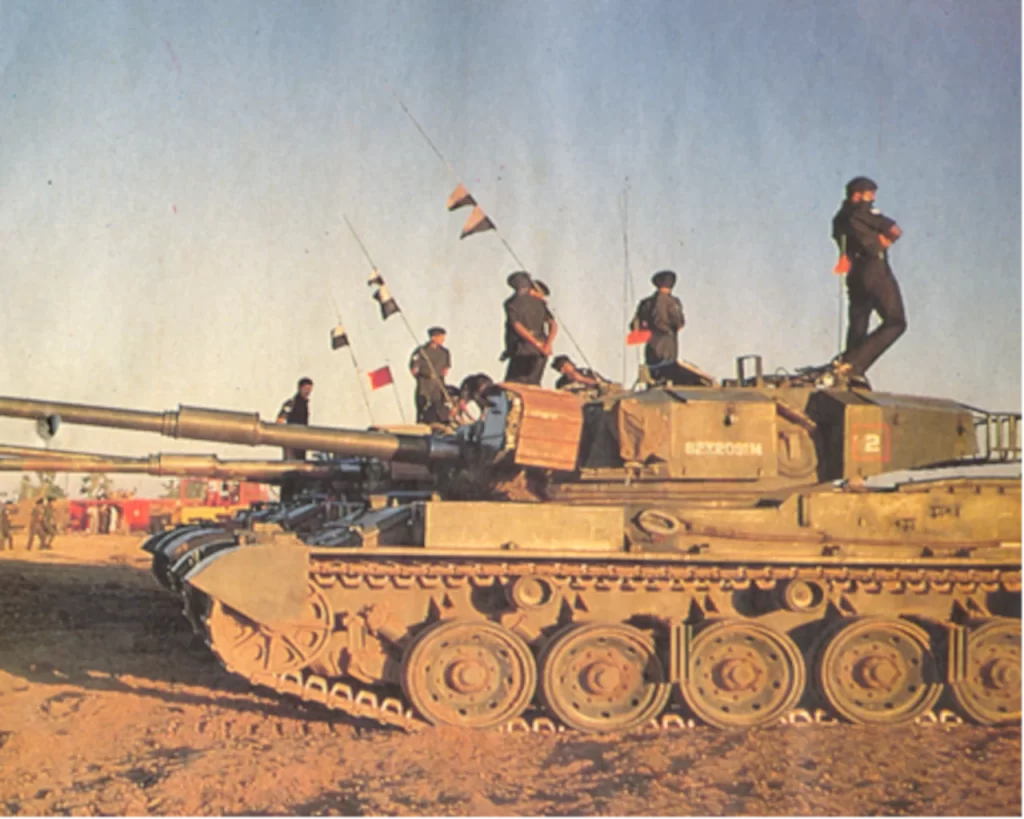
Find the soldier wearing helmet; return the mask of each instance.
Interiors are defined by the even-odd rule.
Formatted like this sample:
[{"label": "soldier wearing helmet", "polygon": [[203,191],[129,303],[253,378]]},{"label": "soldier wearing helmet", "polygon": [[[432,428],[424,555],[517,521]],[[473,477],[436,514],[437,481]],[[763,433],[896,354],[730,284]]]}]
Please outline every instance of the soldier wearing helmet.
[{"label": "soldier wearing helmet", "polygon": [[[874,206],[878,184],[866,177],[856,177],[847,184],[845,200],[833,220],[833,237],[848,266],[847,289],[849,300],[849,323],[845,351],[833,362],[837,372],[848,377],[851,384],[868,387],[865,371],[906,331],[907,325],[901,292],[888,261],[887,249],[903,234],[895,221],[885,216]],[[877,312],[882,323],[873,332],[867,333],[872,312]]]}]

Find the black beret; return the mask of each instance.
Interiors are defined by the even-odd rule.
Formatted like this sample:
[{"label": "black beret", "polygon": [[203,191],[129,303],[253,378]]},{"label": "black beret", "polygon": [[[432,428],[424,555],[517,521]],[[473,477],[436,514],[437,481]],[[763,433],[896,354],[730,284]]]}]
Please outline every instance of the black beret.
[{"label": "black beret", "polygon": [[438,326],[433,326],[427,330],[428,336],[432,337],[438,335],[446,334],[446,329],[442,327]]},{"label": "black beret", "polygon": [[531,284],[531,276],[525,271],[516,271],[509,275],[507,279],[507,282],[510,287],[514,289],[527,289]]},{"label": "black beret", "polygon": [[556,356],[552,362],[551,367],[554,370],[560,372],[562,366],[566,363],[571,363],[571,359],[566,355],[562,354],[563,355]]},{"label": "black beret", "polygon": [[546,296],[550,296],[550,288],[542,281],[538,279],[533,279],[533,286],[542,293]]},{"label": "black beret", "polygon": [[666,287],[671,288],[675,286],[677,279],[676,273],[670,270],[662,270],[655,274],[654,275],[651,280],[656,287]]},{"label": "black beret", "polygon": [[868,177],[860,176],[852,179],[846,184],[846,197],[850,198],[853,193],[860,192],[877,191],[878,185]]}]

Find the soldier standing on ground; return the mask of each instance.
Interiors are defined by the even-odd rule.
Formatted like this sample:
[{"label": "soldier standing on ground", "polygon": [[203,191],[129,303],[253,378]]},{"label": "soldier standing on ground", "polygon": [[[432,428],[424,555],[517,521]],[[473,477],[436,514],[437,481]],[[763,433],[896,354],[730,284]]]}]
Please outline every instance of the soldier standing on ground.
[{"label": "soldier standing on ground", "polygon": [[48,497],[45,502],[42,513],[40,542],[39,551],[52,549],[52,543],[57,531],[56,514],[52,504],[52,498]]},{"label": "soldier standing on ground", "polygon": [[7,549],[14,550],[13,533],[13,524],[10,515],[10,501],[4,501],[2,507],[0,507],[0,550]]},{"label": "soldier standing on ground", "polygon": [[505,381],[525,384],[540,385],[546,360],[551,353],[553,341],[557,332],[557,325],[545,302],[549,290],[542,282],[534,283],[527,272],[519,271],[510,275],[507,282],[517,292],[503,304],[506,314],[505,337],[505,349],[501,360],[508,359]]},{"label": "soldier standing on ground", "polygon": [[[298,381],[296,394],[284,402],[276,419],[276,423],[309,425],[309,398],[313,389],[313,381],[305,376]],[[293,449],[285,447],[284,452],[284,460],[305,460],[306,450],[302,449]]]},{"label": "soldier standing on ground", "polygon": [[36,501],[32,509],[30,519],[26,547],[26,551],[31,551],[33,543],[38,535],[41,544],[43,541],[42,527],[43,513],[43,499],[39,497]]},{"label": "soldier standing on ground", "polygon": [[418,423],[446,423],[449,415],[449,399],[444,380],[451,367],[451,356],[449,350],[443,346],[446,336],[446,330],[441,327],[431,327],[428,331],[429,342],[414,349],[409,363],[410,371],[414,377],[416,385],[414,397],[417,414],[416,419]]},{"label": "soldier standing on ground", "polygon": [[[901,292],[888,261],[887,249],[903,234],[896,222],[880,213],[874,205],[878,185],[867,177],[856,177],[847,184],[845,200],[833,220],[833,235],[841,256],[848,258],[847,289],[849,300],[849,322],[845,352],[833,363],[837,372],[848,377],[854,386],[869,386],[865,374],[872,364],[905,332],[907,325]],[[878,313],[883,322],[869,335],[868,328],[872,312]]]}]

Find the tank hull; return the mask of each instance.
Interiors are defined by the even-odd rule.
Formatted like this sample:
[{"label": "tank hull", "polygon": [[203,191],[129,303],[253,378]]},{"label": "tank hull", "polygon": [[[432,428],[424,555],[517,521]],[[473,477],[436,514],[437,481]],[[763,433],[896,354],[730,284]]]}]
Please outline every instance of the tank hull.
[{"label": "tank hull", "polygon": [[855,491],[824,487],[768,502],[692,499],[689,503],[609,505],[432,502],[354,515],[341,521],[335,546],[311,546],[290,533],[238,533],[237,544],[196,559],[180,577],[182,593],[211,646],[226,668],[250,680],[351,714],[409,728],[432,724],[602,732],[699,722],[726,729],[808,719],[890,724],[925,719],[966,719],[994,725],[1020,720],[1020,481],[966,481],[957,477],[888,490]]}]

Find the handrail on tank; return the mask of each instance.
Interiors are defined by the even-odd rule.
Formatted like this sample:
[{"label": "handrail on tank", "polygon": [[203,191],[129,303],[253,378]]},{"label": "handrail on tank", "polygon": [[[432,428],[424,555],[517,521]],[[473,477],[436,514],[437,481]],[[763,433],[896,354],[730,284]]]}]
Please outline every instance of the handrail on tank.
[{"label": "handrail on tank", "polygon": [[454,461],[462,458],[462,450],[456,442],[441,438],[325,427],[278,424],[261,421],[259,414],[184,406],[164,412],[140,411],[64,402],[41,401],[12,397],[0,397],[0,416],[51,421],[51,429],[59,422],[157,433],[170,437],[254,446],[272,446],[378,458],[382,460],[427,463],[437,461]]}]

